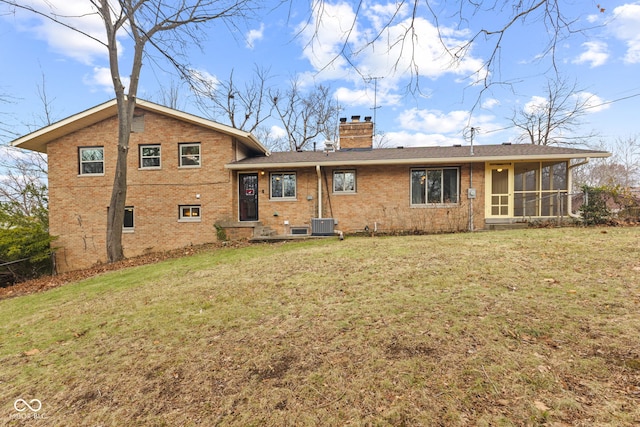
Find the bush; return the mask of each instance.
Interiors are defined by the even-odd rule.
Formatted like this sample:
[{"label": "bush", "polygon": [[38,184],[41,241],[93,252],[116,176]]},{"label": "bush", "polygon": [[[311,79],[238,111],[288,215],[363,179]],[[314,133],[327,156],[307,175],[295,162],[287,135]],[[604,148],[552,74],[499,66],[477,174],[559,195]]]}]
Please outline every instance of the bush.
[{"label": "bush", "polygon": [[582,189],[585,197],[584,202],[580,209],[584,225],[600,225],[609,223],[611,220],[611,212],[607,205],[607,201],[610,197],[610,191],[603,187],[596,187],[584,186]]},{"label": "bush", "polygon": [[[51,273],[52,269],[50,244],[53,240],[48,231],[48,212],[45,205],[26,213],[17,202],[0,202],[0,286],[6,286],[16,282],[36,277],[45,274]],[[29,191],[37,191],[33,188]]]}]

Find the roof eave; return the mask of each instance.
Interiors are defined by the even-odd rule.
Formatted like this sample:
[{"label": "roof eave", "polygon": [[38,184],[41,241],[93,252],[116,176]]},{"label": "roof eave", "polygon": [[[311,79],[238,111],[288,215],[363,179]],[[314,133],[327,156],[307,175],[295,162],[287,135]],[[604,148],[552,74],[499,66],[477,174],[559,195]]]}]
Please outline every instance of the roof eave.
[{"label": "roof eave", "polygon": [[[56,139],[111,117],[117,114],[117,104],[115,99],[71,116],[62,120],[21,137],[11,142],[11,146],[47,153],[47,144]],[[159,105],[151,102],[138,99],[135,103],[137,107],[175,118],[179,120],[216,130],[234,137],[249,147],[256,151],[269,155],[268,149],[250,132],[242,131],[226,125],[215,122],[190,114]]]},{"label": "roof eave", "polygon": [[509,156],[477,156],[434,158],[385,159],[369,160],[334,160],[291,162],[261,163],[259,162],[252,163],[226,164],[225,168],[232,170],[278,169],[287,168],[322,167],[369,166],[432,164],[484,163],[489,162],[535,161],[552,160],[569,160],[581,158],[605,158],[610,156],[610,153],[600,152],[591,152],[578,155],[559,154],[553,155],[531,155]]}]

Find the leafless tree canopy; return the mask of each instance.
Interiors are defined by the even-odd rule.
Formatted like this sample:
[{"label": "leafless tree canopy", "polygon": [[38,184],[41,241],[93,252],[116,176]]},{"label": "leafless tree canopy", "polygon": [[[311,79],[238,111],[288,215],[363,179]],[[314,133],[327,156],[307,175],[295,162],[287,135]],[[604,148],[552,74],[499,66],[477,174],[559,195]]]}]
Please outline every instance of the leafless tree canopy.
[{"label": "leafless tree canopy", "polygon": [[514,112],[511,120],[515,127],[519,128],[522,132],[520,140],[526,142],[537,145],[571,145],[584,144],[595,136],[591,133],[579,133],[582,118],[591,106],[593,95],[585,93],[577,88],[576,84],[570,85],[564,79],[548,80],[545,90],[546,99],[540,98],[530,102]]},{"label": "leafless tree canopy", "polygon": [[[314,143],[322,143],[326,140],[336,140],[336,135],[339,106],[332,96],[328,87],[320,85],[307,92],[302,91],[300,84],[297,80],[292,80],[287,90],[271,90],[269,94],[276,116],[286,132],[285,136],[278,145],[286,150],[293,151],[298,151],[311,148],[309,146]],[[318,141],[320,136],[323,141]]]}]

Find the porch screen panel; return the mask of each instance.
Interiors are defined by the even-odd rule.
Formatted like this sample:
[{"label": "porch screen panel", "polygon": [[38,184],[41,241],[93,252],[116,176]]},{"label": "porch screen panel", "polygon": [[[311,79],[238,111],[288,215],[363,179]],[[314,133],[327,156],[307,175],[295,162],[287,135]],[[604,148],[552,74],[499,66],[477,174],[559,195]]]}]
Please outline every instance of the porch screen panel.
[{"label": "porch screen panel", "polygon": [[540,162],[530,162],[526,163],[516,163],[514,169],[514,216],[539,216],[539,193],[540,177],[539,179],[540,166]]},{"label": "porch screen panel", "polygon": [[562,161],[560,162],[546,162],[542,163],[541,173],[542,177],[541,206],[541,216],[555,216],[565,214],[566,196],[568,182],[567,169],[567,162]]}]

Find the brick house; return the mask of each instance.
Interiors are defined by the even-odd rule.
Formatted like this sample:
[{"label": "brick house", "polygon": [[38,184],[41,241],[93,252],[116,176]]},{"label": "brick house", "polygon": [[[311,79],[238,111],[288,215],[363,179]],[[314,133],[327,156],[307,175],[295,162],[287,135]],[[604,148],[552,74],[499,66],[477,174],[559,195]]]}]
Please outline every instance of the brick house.
[{"label": "brick house", "polygon": [[[269,152],[252,134],[166,107],[138,99],[128,157],[128,186],[123,242],[126,257],[216,241],[223,234],[230,239],[277,236],[320,235],[366,231],[392,232],[399,231],[443,232],[485,229],[518,221],[567,215],[570,210],[571,169],[590,158],[609,156],[609,152],[528,145],[498,145],[372,149],[373,124],[369,118],[341,119],[339,146],[322,151]],[[114,176],[118,126],[115,99],[15,140],[12,145],[48,154],[50,231],[56,237],[58,271],[74,270],[105,261],[106,217]]]}]

